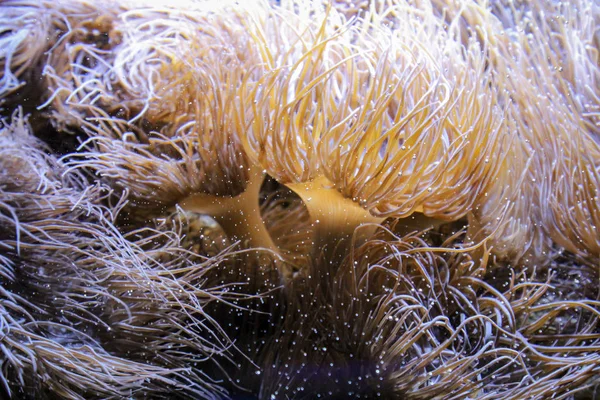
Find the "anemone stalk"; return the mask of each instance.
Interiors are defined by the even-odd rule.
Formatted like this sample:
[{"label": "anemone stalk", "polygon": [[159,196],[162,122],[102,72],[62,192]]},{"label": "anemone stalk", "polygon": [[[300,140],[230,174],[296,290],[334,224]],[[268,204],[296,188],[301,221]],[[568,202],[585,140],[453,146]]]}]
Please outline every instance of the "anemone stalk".
[{"label": "anemone stalk", "polygon": [[300,183],[292,183],[286,185],[300,197],[308,209],[313,229],[313,237],[312,242],[313,256],[325,255],[326,259],[330,262],[345,255],[351,243],[351,238],[355,235],[355,243],[360,244],[376,230],[376,224],[380,224],[385,218],[373,216],[369,211],[362,208],[355,202],[343,196],[326,177],[321,176],[311,181]]},{"label": "anemone stalk", "polygon": [[267,229],[261,216],[259,201],[259,193],[265,174],[257,167],[249,167],[249,178],[245,191],[235,196],[218,196],[202,193],[191,195],[181,203],[181,207],[185,210],[209,215],[219,223],[229,238],[243,242],[249,248],[267,250],[279,255],[279,249],[274,243]]}]

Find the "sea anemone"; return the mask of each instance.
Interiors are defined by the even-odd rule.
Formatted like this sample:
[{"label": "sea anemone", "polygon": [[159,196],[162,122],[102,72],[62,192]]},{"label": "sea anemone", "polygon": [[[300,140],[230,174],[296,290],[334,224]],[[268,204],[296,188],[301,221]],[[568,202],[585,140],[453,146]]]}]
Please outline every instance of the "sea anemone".
[{"label": "sea anemone", "polygon": [[[200,5],[184,14],[174,7],[150,7],[123,11],[110,32],[110,37],[117,37],[107,49],[98,47],[95,43],[86,44],[70,36],[64,41],[75,40],[74,44],[50,56],[46,72],[51,92],[47,102],[57,126],[81,129],[91,138],[82,145],[89,150],[73,157],[71,165],[92,170],[112,186],[128,193],[132,215],[142,205],[163,211],[180,201],[183,208],[210,215],[219,222],[231,238],[246,242],[249,247],[260,247],[277,251],[260,217],[258,198],[264,175],[249,164],[238,139],[245,110],[236,111],[247,103],[239,83],[249,84],[255,80],[253,50],[244,31],[252,14],[244,9],[235,12],[230,8],[206,9]],[[196,193],[196,197],[185,200],[187,196]],[[244,232],[246,226],[253,227]]]},{"label": "sea anemone", "polygon": [[600,341],[599,325],[600,187],[598,6],[582,0],[567,4],[553,1],[419,0],[343,1],[297,0],[237,2],[192,0],[170,4],[164,0],[54,1],[8,0],[0,4],[0,111],[5,119],[0,127],[0,389],[9,398],[120,398],[124,397],[239,398],[567,398],[591,396],[598,388]]},{"label": "sea anemone", "polygon": [[340,238],[349,237],[361,223],[380,222],[387,217],[404,218],[417,211],[434,218],[456,220],[468,214],[494,181],[504,152],[505,137],[499,134],[499,114],[495,107],[495,93],[489,86],[480,52],[474,41],[466,50],[432,18],[423,20],[418,13],[401,13],[403,18],[398,24],[401,28],[391,32],[365,21],[351,25],[330,9],[313,17],[300,32],[293,36],[288,50],[282,53],[278,37],[269,31],[256,33],[268,71],[254,92],[253,114],[244,135],[248,155],[265,169],[269,175],[296,192],[305,202],[315,229],[314,247],[320,251],[340,245]]},{"label": "sea anemone", "polygon": [[599,360],[594,352],[600,343],[597,327],[600,316],[600,303],[587,299],[587,294],[566,289],[572,284],[559,271],[543,274],[488,265],[488,250],[480,261],[471,258],[469,249],[460,244],[465,232],[458,232],[438,247],[433,247],[417,234],[399,237],[390,230],[382,230],[357,249],[334,271],[311,276],[291,302],[286,322],[270,344],[275,349],[264,353],[265,378],[259,390],[263,398],[286,396],[292,398],[424,398],[518,398],[527,394],[539,398],[553,394],[572,394],[575,386],[585,384],[600,368]]},{"label": "sea anemone", "polygon": [[[515,138],[502,176],[472,223],[472,231],[482,222],[486,234],[496,230],[493,238],[499,255],[514,262],[536,263],[544,265],[565,250],[577,255],[582,261],[596,267],[600,247],[597,216],[600,205],[598,194],[600,183],[598,172],[600,156],[595,108],[600,107],[599,99],[591,88],[596,86],[600,66],[594,31],[589,28],[600,15],[597,7],[583,3],[577,5],[582,11],[575,15],[556,3],[533,4],[530,10],[513,10],[515,20],[503,21],[507,28],[503,32],[504,40],[490,39],[492,68],[498,85],[504,88],[501,92],[507,111],[505,124]],[[570,23],[556,25],[548,22],[544,15],[560,15],[559,19],[567,18]]]},{"label": "sea anemone", "polygon": [[[55,339],[57,351],[64,352],[54,330],[66,329],[65,343],[73,340],[83,347],[73,353],[64,373],[68,374],[97,347],[99,360],[87,359],[90,363],[101,362],[104,352],[125,354],[124,361],[107,356],[106,365],[131,362],[131,369],[122,368],[124,376],[139,374],[140,379],[120,387],[96,388],[106,376],[97,377],[96,383],[70,389],[74,393],[89,393],[98,396],[108,393],[127,393],[143,390],[147,386],[143,376],[152,374],[152,387],[160,387],[159,391],[171,391],[176,382],[185,383],[187,396],[211,397],[223,390],[196,366],[205,363],[228,363],[236,350],[231,340],[208,310],[210,303],[218,302],[227,307],[244,308],[244,299],[257,299],[273,287],[258,292],[229,290],[229,286],[246,284],[213,272],[233,256],[226,249],[211,257],[194,253],[193,243],[184,244],[181,221],[173,226],[145,227],[122,234],[114,224],[124,204],[105,206],[108,189],[98,185],[90,187],[79,171],[68,171],[30,132],[22,116],[16,113],[11,124],[6,123],[0,134],[2,149],[1,225],[0,246],[3,250],[3,274],[7,279],[4,289],[9,297],[16,297],[28,311],[14,311],[26,317],[23,337],[35,343],[37,334],[47,348]],[[67,389],[78,377],[71,375],[64,378],[64,386],[55,387],[57,394],[67,396]],[[27,391],[47,383],[34,381]],[[18,382],[13,379],[6,389],[11,391]],[[48,338],[38,330],[50,329]],[[18,289],[23,295],[16,295],[9,291]],[[19,377],[23,369],[14,364]],[[53,358],[41,355],[49,364]]]},{"label": "sea anemone", "polygon": [[[31,2],[25,1],[11,1],[3,5],[3,11],[0,15],[0,68],[2,72],[0,83],[0,104],[2,112],[11,107],[5,104],[18,89],[29,89],[34,80],[41,72],[43,64],[41,60],[44,52],[48,47],[48,42],[50,38],[50,26],[60,21],[54,21],[51,15],[41,13],[37,7]],[[24,95],[18,100],[23,101]]]}]

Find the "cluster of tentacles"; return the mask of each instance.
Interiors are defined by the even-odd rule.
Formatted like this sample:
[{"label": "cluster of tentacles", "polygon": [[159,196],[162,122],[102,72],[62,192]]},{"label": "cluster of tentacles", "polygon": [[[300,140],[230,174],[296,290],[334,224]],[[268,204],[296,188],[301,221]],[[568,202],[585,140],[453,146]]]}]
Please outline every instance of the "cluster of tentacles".
[{"label": "cluster of tentacles", "polygon": [[33,399],[148,398],[263,399],[368,398],[397,399],[600,399],[600,21],[600,7],[592,1],[381,0],[361,1],[259,0],[246,2],[194,0],[6,0],[0,5],[0,397]]}]

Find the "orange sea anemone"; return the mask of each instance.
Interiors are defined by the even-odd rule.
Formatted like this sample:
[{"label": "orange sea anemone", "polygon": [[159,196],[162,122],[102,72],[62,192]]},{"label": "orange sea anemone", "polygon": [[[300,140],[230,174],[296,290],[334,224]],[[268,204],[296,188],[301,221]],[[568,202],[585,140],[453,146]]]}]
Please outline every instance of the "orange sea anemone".
[{"label": "orange sea anemone", "polygon": [[465,50],[430,17],[422,27],[422,15],[406,13],[398,23],[399,29],[389,32],[366,21],[350,26],[330,9],[316,19],[321,24],[307,24],[283,54],[277,40],[270,41],[269,33],[256,32],[268,72],[254,92],[253,114],[245,134],[247,153],[273,177],[299,194],[307,206],[316,230],[315,248],[333,247],[340,237],[348,237],[361,222],[381,222],[385,217],[407,217],[417,210],[431,217],[452,220],[460,218],[470,211],[495,180],[507,141],[499,132],[499,110],[495,110],[495,92],[488,87],[482,59],[474,42]]}]

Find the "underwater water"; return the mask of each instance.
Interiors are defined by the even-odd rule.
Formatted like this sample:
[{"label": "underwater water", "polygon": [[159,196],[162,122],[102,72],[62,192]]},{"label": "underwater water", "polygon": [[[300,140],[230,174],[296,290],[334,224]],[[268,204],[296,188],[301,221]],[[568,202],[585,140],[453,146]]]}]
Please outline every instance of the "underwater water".
[{"label": "underwater water", "polygon": [[13,399],[550,399],[600,399],[600,5],[593,1],[513,0],[228,1],[188,0],[3,0],[0,11],[0,398]]}]

